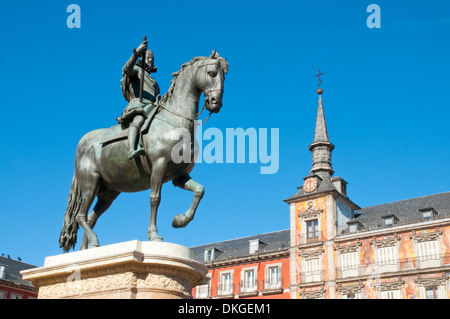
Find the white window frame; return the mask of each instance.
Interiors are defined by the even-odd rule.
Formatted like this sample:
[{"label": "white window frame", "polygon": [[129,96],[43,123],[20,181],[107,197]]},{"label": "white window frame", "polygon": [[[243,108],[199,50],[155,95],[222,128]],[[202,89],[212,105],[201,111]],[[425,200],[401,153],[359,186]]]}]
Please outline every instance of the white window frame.
[{"label": "white window frame", "polygon": [[420,269],[434,267],[441,267],[441,254],[440,240],[421,241],[416,243],[417,251],[416,258],[418,265]]},{"label": "white window frame", "polygon": [[397,244],[392,246],[390,244],[389,246],[377,247],[376,252],[378,268],[380,273],[389,272],[394,272],[399,270],[399,257],[398,248]]},{"label": "white window frame", "polygon": [[211,297],[210,280],[207,284],[201,285],[196,286],[196,298],[207,298]]},{"label": "white window frame", "polygon": [[[234,270],[228,270],[224,271],[221,271],[219,274],[218,291],[218,295],[222,296],[225,295],[229,295],[234,294]],[[229,282],[225,282],[225,278],[228,277],[229,275]]]},{"label": "white window frame", "polygon": [[306,283],[309,282],[314,282],[321,281],[322,279],[321,272],[323,271],[322,266],[321,260],[320,256],[315,258],[308,258],[304,260],[302,264],[303,266],[304,280],[302,281]]},{"label": "white window frame", "polygon": [[[242,269],[241,272],[241,284],[240,291],[243,292],[252,292],[257,291],[257,266],[252,266],[254,267],[247,267]],[[251,272],[253,274],[253,278],[249,278],[248,276]]]},{"label": "white window frame", "polygon": [[258,239],[254,239],[256,240],[249,240],[249,254],[253,254],[254,253],[260,249],[260,240]]},{"label": "white window frame", "polygon": [[[264,284],[265,282],[264,288],[265,290],[269,290],[282,288],[282,280],[281,282],[282,274],[282,265],[281,263],[277,263],[275,264],[267,264],[265,268],[265,275]],[[271,269],[277,269],[277,273],[276,278],[273,278],[272,275]]]},{"label": "white window frame", "polygon": [[394,289],[390,290],[386,290],[380,291],[380,295],[379,299],[402,299],[402,295],[400,289]]},{"label": "white window frame", "polygon": [[340,262],[341,278],[345,278],[354,277],[359,275],[360,259],[358,251],[352,251],[348,252],[341,252],[340,255]]}]

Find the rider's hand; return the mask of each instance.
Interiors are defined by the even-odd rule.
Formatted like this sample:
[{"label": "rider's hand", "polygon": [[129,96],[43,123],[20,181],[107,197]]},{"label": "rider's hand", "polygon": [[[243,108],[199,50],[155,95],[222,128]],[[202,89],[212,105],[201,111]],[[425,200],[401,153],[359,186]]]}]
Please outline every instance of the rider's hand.
[{"label": "rider's hand", "polygon": [[146,40],[142,42],[136,50],[136,52],[140,55],[141,55],[147,50],[147,46],[148,44],[147,40]]}]

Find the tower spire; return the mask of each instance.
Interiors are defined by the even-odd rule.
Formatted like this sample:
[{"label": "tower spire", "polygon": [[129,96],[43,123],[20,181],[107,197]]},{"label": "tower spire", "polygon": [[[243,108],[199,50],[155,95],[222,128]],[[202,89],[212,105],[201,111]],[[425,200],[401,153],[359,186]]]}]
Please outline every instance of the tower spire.
[{"label": "tower spire", "polygon": [[331,159],[331,154],[334,146],[329,140],[325,118],[322,99],[321,96],[323,91],[320,87],[317,91],[319,96],[315,130],[314,139],[309,148],[312,154],[312,168],[310,173],[315,173],[322,177],[331,177],[334,173],[332,166]]}]

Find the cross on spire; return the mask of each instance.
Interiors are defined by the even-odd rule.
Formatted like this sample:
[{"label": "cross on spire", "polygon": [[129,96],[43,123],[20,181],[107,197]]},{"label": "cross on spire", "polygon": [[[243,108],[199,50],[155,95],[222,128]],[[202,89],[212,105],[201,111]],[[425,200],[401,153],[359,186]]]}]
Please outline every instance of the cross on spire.
[{"label": "cross on spire", "polygon": [[320,88],[320,86],[322,82],[321,75],[325,74],[325,73],[320,71],[320,68],[317,75],[314,76],[317,77],[318,77],[318,81],[319,81],[318,87]]}]

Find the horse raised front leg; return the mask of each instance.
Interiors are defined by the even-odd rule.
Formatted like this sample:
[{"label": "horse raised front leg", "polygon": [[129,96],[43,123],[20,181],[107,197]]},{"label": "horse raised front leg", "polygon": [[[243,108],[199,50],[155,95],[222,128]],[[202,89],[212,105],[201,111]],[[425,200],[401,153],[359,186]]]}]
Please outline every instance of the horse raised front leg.
[{"label": "horse raised front leg", "polygon": [[163,238],[158,235],[156,226],[157,214],[158,209],[161,199],[161,193],[164,175],[167,166],[165,161],[162,159],[152,164],[151,187],[150,202],[151,210],[150,219],[150,223],[148,231],[148,239],[151,241],[155,241],[162,242]]},{"label": "horse raised front leg", "polygon": [[185,227],[189,222],[193,220],[196,211],[199,203],[203,196],[205,191],[204,186],[194,181],[188,174],[173,180],[174,185],[183,189],[191,191],[194,193],[194,198],[190,208],[183,214],[177,214],[174,218],[172,224],[173,227],[178,228]]}]

